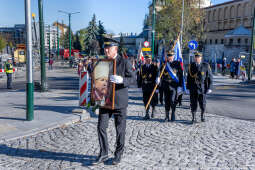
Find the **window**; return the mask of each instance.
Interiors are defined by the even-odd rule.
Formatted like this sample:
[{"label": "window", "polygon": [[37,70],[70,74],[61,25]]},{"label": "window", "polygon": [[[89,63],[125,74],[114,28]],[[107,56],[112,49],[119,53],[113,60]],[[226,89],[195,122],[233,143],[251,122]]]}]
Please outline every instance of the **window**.
[{"label": "window", "polygon": [[224,39],[221,39],[221,44],[224,44]]},{"label": "window", "polygon": [[248,38],[245,39],[245,44],[248,44]]},{"label": "window", "polygon": [[218,44],[218,39],[216,39],[215,42],[215,44]]},{"label": "window", "polygon": [[229,41],[229,45],[233,45],[233,39],[230,39]]},{"label": "window", "polygon": [[241,43],[241,39],[239,37],[238,42],[239,45]]}]

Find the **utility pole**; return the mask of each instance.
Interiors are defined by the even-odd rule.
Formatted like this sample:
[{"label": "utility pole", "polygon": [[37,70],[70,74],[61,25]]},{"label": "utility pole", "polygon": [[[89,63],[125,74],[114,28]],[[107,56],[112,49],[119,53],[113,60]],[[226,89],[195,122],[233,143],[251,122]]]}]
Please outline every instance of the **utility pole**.
[{"label": "utility pole", "polygon": [[156,15],[155,4],[155,0],[153,0],[153,15],[152,30],[152,44],[151,42],[152,46],[152,61],[154,59],[155,47],[154,48],[155,44],[155,29]]},{"label": "utility pole", "polygon": [[249,82],[252,78],[252,74],[254,73],[252,73],[253,57],[254,48],[255,46],[254,47],[255,35],[254,37],[255,29],[255,17],[254,19],[255,15],[255,9],[254,7],[253,20],[253,26],[252,30],[251,43],[250,55],[249,60],[248,76],[248,80]]},{"label": "utility pole", "polygon": [[[68,15],[69,19],[69,59],[72,60],[71,55],[71,15],[76,14],[81,12],[76,12],[70,13],[65,11],[59,10],[58,12],[64,13]],[[72,66],[71,64],[70,66]]]},{"label": "utility pole", "polygon": [[26,113],[26,120],[30,121],[34,119],[34,93],[33,76],[32,57],[32,32],[31,7],[31,0],[25,0],[25,16],[26,34],[26,51],[27,61],[26,65],[27,73],[27,85],[26,106],[27,104]]},{"label": "utility pole", "polygon": [[44,33],[44,29],[43,12],[43,0],[38,0],[39,17],[40,36],[40,46],[41,62],[41,92],[43,92],[47,91],[46,78],[45,61],[45,46]]},{"label": "utility pole", "polygon": [[57,20],[57,59],[59,59],[59,24]]}]

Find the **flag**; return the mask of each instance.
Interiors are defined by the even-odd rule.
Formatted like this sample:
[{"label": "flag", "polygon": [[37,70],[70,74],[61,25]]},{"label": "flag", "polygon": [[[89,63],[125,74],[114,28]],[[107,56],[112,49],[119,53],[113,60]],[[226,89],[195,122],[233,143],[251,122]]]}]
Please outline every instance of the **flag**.
[{"label": "flag", "polygon": [[[184,71],[183,62],[182,54],[181,51],[180,40],[178,39],[174,48],[174,52],[175,54],[174,59],[175,61],[179,61],[181,65],[183,71]],[[183,75],[183,90],[185,93],[186,89],[185,79]],[[184,75],[184,72],[183,73]]]},{"label": "flag", "polygon": [[122,55],[124,58],[128,59],[128,57],[125,51],[124,52],[123,50]]},{"label": "flag", "polygon": [[142,50],[143,49],[140,49],[139,60],[144,61],[144,56]]}]

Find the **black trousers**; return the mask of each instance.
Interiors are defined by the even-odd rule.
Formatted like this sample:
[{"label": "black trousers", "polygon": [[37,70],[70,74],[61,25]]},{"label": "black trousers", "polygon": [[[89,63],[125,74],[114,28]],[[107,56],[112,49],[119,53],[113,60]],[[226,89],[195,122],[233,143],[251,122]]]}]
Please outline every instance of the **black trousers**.
[{"label": "black trousers", "polygon": [[160,103],[163,103],[164,89],[162,86],[162,83],[159,88],[159,93],[160,99]]},{"label": "black trousers", "polygon": [[12,88],[12,74],[10,73],[5,74],[7,75],[7,88]]},{"label": "black trousers", "polygon": [[206,94],[200,94],[196,91],[190,91],[190,98],[191,112],[195,112],[193,113],[197,112],[198,102],[202,113],[204,113],[206,108]]},{"label": "black trousers", "polygon": [[[154,86],[153,85],[151,86],[143,86],[142,90],[143,92],[143,98],[144,106],[146,107],[147,102],[148,102],[153,90]],[[151,102],[149,106],[152,105],[150,106],[155,107],[158,103],[158,94],[159,93],[155,92],[152,98]],[[149,107],[148,108],[149,110]]]},{"label": "black trousers", "polygon": [[177,103],[177,90],[176,88],[172,88],[168,83],[164,83],[163,85],[165,98],[165,111],[168,112],[170,111],[170,108],[172,108],[172,112],[175,112],[176,107]]},{"label": "black trousers", "polygon": [[117,144],[115,152],[115,156],[120,156],[123,154],[125,142],[126,119],[126,114],[127,110],[126,108],[118,110],[112,110],[100,108],[99,111],[98,127],[97,128],[99,141],[100,149],[100,156],[108,155],[108,148],[109,150],[108,142],[107,131],[109,120],[110,119],[112,115],[114,115],[114,119],[116,132],[116,144]]}]

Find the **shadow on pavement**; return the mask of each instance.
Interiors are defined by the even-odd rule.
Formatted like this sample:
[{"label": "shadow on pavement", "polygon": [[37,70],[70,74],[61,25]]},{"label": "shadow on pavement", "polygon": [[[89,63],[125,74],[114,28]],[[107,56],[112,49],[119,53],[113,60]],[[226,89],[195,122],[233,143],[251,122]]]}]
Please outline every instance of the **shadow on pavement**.
[{"label": "shadow on pavement", "polygon": [[[72,114],[73,109],[75,109],[78,107],[76,106],[55,106],[39,105],[35,105],[34,108],[35,111],[51,111],[60,113],[65,114]],[[26,110],[26,107],[23,105],[13,105],[16,107],[12,107],[18,109],[22,109]]]},{"label": "shadow on pavement", "polygon": [[58,160],[72,162],[76,162],[80,163],[84,166],[91,166],[94,161],[95,161],[96,157],[96,156],[85,155],[68,153],[53,152],[44,150],[25,149],[19,148],[13,148],[8,146],[4,144],[0,144],[0,154],[9,156],[14,157],[33,158],[39,159]]},{"label": "shadow on pavement", "polygon": [[19,118],[5,117],[0,117],[0,121],[1,119],[6,120],[15,120],[24,121],[27,120],[23,118]]}]

